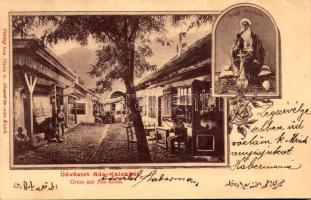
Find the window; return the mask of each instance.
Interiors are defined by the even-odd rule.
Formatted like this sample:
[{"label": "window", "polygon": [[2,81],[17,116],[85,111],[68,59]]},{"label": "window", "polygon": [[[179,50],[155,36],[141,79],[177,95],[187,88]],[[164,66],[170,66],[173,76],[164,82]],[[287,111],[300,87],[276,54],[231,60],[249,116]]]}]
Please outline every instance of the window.
[{"label": "window", "polygon": [[168,91],[164,91],[163,98],[163,117],[171,117],[172,107],[172,97],[173,95],[169,92],[171,92],[169,89]]},{"label": "window", "polygon": [[179,87],[177,90],[177,98],[176,104],[174,107],[174,113],[177,117],[178,116],[183,119],[184,122],[191,123],[192,121],[192,108],[191,97],[192,99],[191,91],[191,87],[187,86],[182,86],[184,87]]},{"label": "window", "polygon": [[55,90],[56,96],[56,104],[57,106],[62,105],[63,105],[63,96],[64,90],[63,92],[64,89],[58,86],[54,87],[56,88],[56,92]]},{"label": "window", "polygon": [[177,105],[191,105],[191,88],[189,87],[180,87],[182,88],[178,88],[177,95],[178,99],[177,101]]},{"label": "window", "polygon": [[155,118],[156,116],[156,96],[151,96],[148,98],[149,104],[149,109],[148,116],[151,118]]},{"label": "window", "polygon": [[211,89],[210,91],[206,91],[204,88],[200,94],[200,99],[202,108],[201,109],[205,111],[215,111],[216,107],[216,98],[211,96]]},{"label": "window", "polygon": [[173,87],[163,90],[163,111],[162,116],[167,118],[171,118],[177,115],[178,110],[179,112],[179,108],[178,104],[180,100],[179,96],[178,94],[182,91],[178,90],[181,88],[174,88]]},{"label": "window", "polygon": [[68,104],[72,104],[72,106],[75,102],[75,98],[71,96],[69,96],[68,99]]},{"label": "window", "polygon": [[85,115],[86,113],[86,103],[77,103],[76,106],[76,110],[78,115]]}]

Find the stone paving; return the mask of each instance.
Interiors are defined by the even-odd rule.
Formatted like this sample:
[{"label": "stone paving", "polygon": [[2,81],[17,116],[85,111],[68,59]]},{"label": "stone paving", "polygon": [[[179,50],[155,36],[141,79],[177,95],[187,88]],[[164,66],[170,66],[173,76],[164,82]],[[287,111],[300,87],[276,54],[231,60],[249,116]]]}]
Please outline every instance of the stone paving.
[{"label": "stone paving", "polygon": [[[125,124],[119,124],[114,124],[110,125],[110,127],[106,136],[102,142],[98,150],[93,158],[90,162],[93,163],[135,163],[140,162],[136,148],[136,145],[134,145],[134,148],[128,151],[127,146],[127,138],[125,128],[124,129]],[[184,154],[176,155],[178,154],[169,154],[166,149],[158,146],[155,142],[155,140],[150,140],[148,141],[151,157],[153,163],[170,163],[175,162],[190,161],[191,157]]]},{"label": "stone paving", "polygon": [[[28,151],[15,156],[15,164],[94,164],[98,163],[102,164],[117,163],[133,163],[140,162],[136,148],[128,150],[127,147],[127,141],[125,128],[123,127],[126,125],[121,123],[109,124],[94,123],[96,124],[82,124],[68,131],[64,136],[65,140],[63,143],[53,142]],[[152,162],[157,163],[186,162],[191,161],[191,157],[184,154],[169,154],[166,149],[159,147],[154,140],[148,140],[152,161]]]},{"label": "stone paving", "polygon": [[105,133],[103,131],[106,125],[102,124],[81,124],[76,127],[70,130],[65,134],[63,143],[53,142],[47,144],[33,149],[15,156],[15,164],[78,164],[76,163],[83,164],[88,163],[89,159],[100,144],[102,138]]}]

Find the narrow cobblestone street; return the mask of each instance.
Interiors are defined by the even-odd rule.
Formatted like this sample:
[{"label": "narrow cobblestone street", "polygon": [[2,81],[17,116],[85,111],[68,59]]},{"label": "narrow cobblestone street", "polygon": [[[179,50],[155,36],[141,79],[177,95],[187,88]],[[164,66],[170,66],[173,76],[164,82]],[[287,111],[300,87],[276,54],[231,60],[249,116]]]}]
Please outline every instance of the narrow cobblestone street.
[{"label": "narrow cobblestone street", "polygon": [[[92,158],[89,162],[92,163],[138,163],[140,162],[138,154],[136,148],[136,144],[133,149],[127,150],[127,138],[125,128],[124,129],[125,124],[119,123],[111,124],[108,130],[105,138],[103,139],[101,144]],[[192,157],[185,155],[169,154],[166,149],[163,148],[156,145],[155,140],[150,140],[148,141],[151,157],[153,163],[170,163],[175,162],[190,161]]]},{"label": "narrow cobblestone street", "polygon": [[68,131],[64,136],[65,140],[63,143],[53,142],[47,144],[25,152],[20,154],[15,157],[15,164],[73,164],[78,163],[80,164],[87,163],[94,152],[97,149],[101,142],[101,139],[105,137],[106,132],[104,132],[106,125],[102,124],[81,124],[76,127]]},{"label": "narrow cobblestone street", "polygon": [[[108,124],[95,123],[93,124],[81,124],[67,132],[64,137],[65,139],[64,143],[52,142],[47,144],[27,151],[19,154],[15,156],[15,164],[82,164],[129,163],[138,163],[139,159],[136,147],[128,151],[127,144],[126,132],[122,123]],[[186,161],[191,161],[191,157],[186,155],[169,154],[165,149],[156,145],[154,140],[148,141],[152,160],[155,163],[166,163]]]}]

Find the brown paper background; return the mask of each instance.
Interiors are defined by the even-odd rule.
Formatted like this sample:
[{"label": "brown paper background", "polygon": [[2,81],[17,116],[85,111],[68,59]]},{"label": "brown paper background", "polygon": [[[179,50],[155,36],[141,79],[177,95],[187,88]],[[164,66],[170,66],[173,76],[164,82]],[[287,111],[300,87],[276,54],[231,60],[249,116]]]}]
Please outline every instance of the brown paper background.
[{"label": "brown paper background", "polygon": [[[298,170],[266,170],[232,171],[226,168],[161,169],[160,171],[171,176],[190,176],[200,181],[199,187],[193,187],[193,185],[182,182],[164,183],[159,184],[151,183],[142,184],[132,188],[132,183],[113,185],[71,185],[68,178],[60,178],[60,170],[9,170],[9,134],[3,134],[1,129],[0,138],[0,199],[13,199],[74,198],[189,198],[210,198],[225,197],[229,198],[246,197],[258,198],[263,197],[311,197],[311,193],[309,181],[311,177],[311,158],[310,154],[311,146],[310,142],[306,145],[297,146],[295,159],[302,163],[303,167]],[[153,1],[115,1],[109,0],[105,1],[75,0],[77,1],[62,0],[58,1],[54,0],[28,0],[24,1],[14,0],[0,0],[0,32],[4,28],[9,30],[8,21],[9,11],[202,11],[219,12],[236,3],[254,3],[266,9],[274,18],[279,28],[281,40],[281,71],[282,99],[274,100],[275,108],[284,106],[288,102],[300,101],[305,103],[306,107],[311,107],[311,95],[310,91],[311,77],[311,13],[311,0],[293,1],[289,0],[277,1],[240,1],[236,0],[224,1],[213,0],[197,1],[192,0],[174,1],[163,0]],[[253,190],[234,189],[223,186],[231,179],[246,180],[282,179],[286,179],[286,184],[281,188],[274,190]],[[31,192],[17,190],[13,188],[14,181],[31,180],[35,182],[53,181],[58,184],[59,189],[52,192]],[[304,134],[310,135],[311,128],[310,117],[306,117]],[[3,91],[1,87],[1,114],[3,105],[2,101]],[[237,136],[233,131],[231,138]],[[82,169],[91,173],[91,169]],[[2,54],[2,44],[0,44],[0,51]],[[76,169],[72,171],[83,171]],[[2,119],[0,125],[2,126]]]}]

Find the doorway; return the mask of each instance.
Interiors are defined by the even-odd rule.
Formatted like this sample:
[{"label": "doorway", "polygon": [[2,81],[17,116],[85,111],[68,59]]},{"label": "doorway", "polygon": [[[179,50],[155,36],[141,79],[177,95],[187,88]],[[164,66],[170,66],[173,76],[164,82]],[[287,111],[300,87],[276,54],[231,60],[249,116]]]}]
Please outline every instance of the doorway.
[{"label": "doorway", "polygon": [[223,105],[223,98],[216,98],[211,96],[211,83],[207,81],[202,81],[194,80],[192,84],[192,94],[196,104],[192,106],[193,125],[192,130],[192,151],[194,155],[201,156],[215,156],[222,159],[224,155],[224,128],[223,124],[224,120]]},{"label": "doorway", "polygon": [[162,126],[162,106],[163,96],[159,96],[158,99],[158,108],[157,106],[158,114],[158,120],[157,118],[158,124],[156,125],[161,126]]}]

